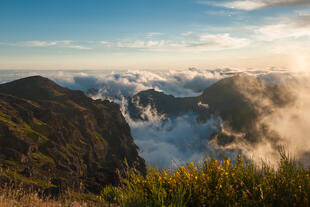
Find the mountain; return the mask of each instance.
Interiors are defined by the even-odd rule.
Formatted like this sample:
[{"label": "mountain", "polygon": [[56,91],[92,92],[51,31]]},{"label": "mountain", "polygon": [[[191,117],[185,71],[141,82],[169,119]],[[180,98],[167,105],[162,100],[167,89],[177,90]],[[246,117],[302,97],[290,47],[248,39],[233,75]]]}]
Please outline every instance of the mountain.
[{"label": "mountain", "polygon": [[142,91],[138,93],[132,97],[128,100],[128,107],[130,115],[133,119],[146,119],[149,117],[144,117],[141,110],[139,106],[145,108],[149,105],[152,109],[156,109],[159,114],[166,114],[172,116],[176,116],[180,115],[184,113],[196,111],[198,110],[197,101],[198,101],[197,97],[183,98],[177,98],[171,95],[167,95],[162,92],[155,91],[153,88],[148,90]]},{"label": "mountain", "polygon": [[93,192],[99,192],[107,184],[119,183],[119,174],[124,172],[124,160],[127,160],[129,166],[134,167],[143,174],[145,173],[145,162],[138,154],[136,146],[130,133],[130,128],[120,111],[119,105],[108,101],[92,100],[80,91],[76,91],[61,87],[49,79],[39,76],[33,76],[0,85],[0,167],[7,173],[1,176],[1,180],[8,180],[13,173],[22,182],[44,188],[52,187],[57,188],[68,188]]},{"label": "mountain", "polygon": [[[292,102],[292,94],[283,86],[269,86],[263,83],[260,79],[252,77],[236,75],[228,78],[223,79],[206,88],[200,96],[194,97],[177,98],[152,89],[140,92],[128,99],[128,107],[131,117],[135,119],[148,119],[143,114],[143,108],[149,106],[158,113],[169,117],[173,117],[188,113],[193,113],[197,114],[197,122],[205,122],[214,117],[219,117],[223,120],[223,124],[235,132],[240,132],[245,134],[245,138],[255,143],[261,136],[263,132],[265,136],[269,136],[267,131],[257,127],[257,123],[263,115],[272,111],[274,107],[281,107]],[[227,144],[235,138],[232,136],[228,136],[219,131],[212,136],[217,138],[220,144]]]}]

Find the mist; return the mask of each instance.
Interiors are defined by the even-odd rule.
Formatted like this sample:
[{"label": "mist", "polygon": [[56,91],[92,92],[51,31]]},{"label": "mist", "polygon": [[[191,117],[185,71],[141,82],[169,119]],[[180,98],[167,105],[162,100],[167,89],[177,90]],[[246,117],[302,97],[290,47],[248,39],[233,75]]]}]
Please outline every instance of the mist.
[{"label": "mist", "polygon": [[[290,101],[282,106],[275,105],[270,98],[261,96],[266,88],[250,83],[239,82],[238,89],[248,100],[259,114],[259,116],[255,127],[259,134],[256,142],[249,141],[246,137],[244,133],[234,131],[228,126],[223,126],[222,124],[221,130],[226,133],[235,137],[234,141],[224,146],[219,146],[216,142],[216,140],[212,140],[209,144],[213,145],[216,149],[223,150],[240,150],[244,156],[258,164],[264,162],[276,167],[280,158],[279,150],[284,149],[287,154],[292,158],[306,166],[309,166],[310,162],[310,127],[310,81],[308,73],[298,73],[288,80],[284,81],[281,79],[277,84],[282,87],[281,97]],[[250,92],[255,87],[256,93]]]}]

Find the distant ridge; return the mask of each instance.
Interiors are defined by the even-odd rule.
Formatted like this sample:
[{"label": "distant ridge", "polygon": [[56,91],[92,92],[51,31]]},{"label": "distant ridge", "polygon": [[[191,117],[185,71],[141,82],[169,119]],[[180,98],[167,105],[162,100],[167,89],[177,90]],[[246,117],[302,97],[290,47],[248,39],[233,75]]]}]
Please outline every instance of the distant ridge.
[{"label": "distant ridge", "polygon": [[[153,90],[148,90],[139,92],[128,100],[128,106],[130,115],[135,119],[145,119],[140,108],[138,106],[144,107],[149,106],[160,114],[164,114],[168,116],[177,116],[188,113],[196,113],[198,116],[196,121],[205,122],[214,117],[220,117],[225,125],[229,126],[233,131],[245,133],[248,140],[254,142],[260,139],[263,130],[257,130],[256,127],[257,120],[262,113],[268,113],[268,107],[263,111],[258,110],[256,106],[261,100],[268,100],[272,105],[279,106],[284,106],[292,101],[290,94],[284,87],[278,86],[270,86],[266,85],[258,78],[247,76],[242,76],[236,75],[231,77],[222,79],[208,87],[203,91],[202,95],[195,97],[187,97],[183,98],[175,97]],[[228,137],[220,132],[213,134],[213,137],[217,137],[221,144],[226,144],[232,141],[235,137]],[[251,97],[253,95],[260,98],[257,100],[252,100]],[[268,134],[264,134],[264,136],[269,136]],[[264,133],[268,133],[266,130]]]}]

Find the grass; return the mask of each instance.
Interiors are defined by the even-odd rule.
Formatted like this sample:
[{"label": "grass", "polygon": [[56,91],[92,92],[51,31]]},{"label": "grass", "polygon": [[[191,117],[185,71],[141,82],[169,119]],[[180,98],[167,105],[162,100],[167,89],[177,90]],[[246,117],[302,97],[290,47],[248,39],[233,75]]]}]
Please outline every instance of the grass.
[{"label": "grass", "polygon": [[[15,187],[9,185],[5,185],[0,188],[0,207],[87,207],[91,206],[98,207],[108,207],[109,204],[100,197],[92,194],[85,194],[72,192],[68,191],[63,193],[61,197],[57,198],[47,197],[43,197],[41,192],[37,190],[31,190],[21,187]],[[110,207],[114,206],[116,205],[110,205]]]},{"label": "grass", "polygon": [[0,167],[0,207],[87,207],[91,206],[96,207],[105,207],[109,206],[112,207],[117,205],[110,205],[100,196],[91,193],[79,192],[75,192],[69,189],[65,190],[61,190],[60,196],[56,197],[52,197],[44,192],[44,188],[51,188],[49,187],[57,188],[57,186],[45,182],[41,180],[36,180],[30,177],[26,177],[20,174],[15,172],[8,169],[4,169]]},{"label": "grass", "polygon": [[213,159],[206,160],[201,163],[190,163],[175,169],[157,169],[149,168],[146,176],[142,176],[134,169],[126,168],[126,176],[123,176],[121,186],[106,186],[100,195],[78,193],[69,191],[63,194],[58,199],[44,198],[40,197],[38,192],[31,192],[29,193],[21,188],[12,188],[2,187],[0,190],[0,207],[7,206],[44,206],[48,207],[55,206],[118,206],[131,207],[148,206],[152,207],[163,206],[175,207],[188,206],[259,206],[267,207],[272,206],[310,206],[310,169],[306,169],[288,156],[284,152],[280,152],[282,157],[277,168],[272,167],[264,163],[260,166],[256,166],[250,162],[244,160],[240,155],[233,160],[228,159],[220,161]]},{"label": "grass", "polygon": [[33,123],[31,123],[30,127],[35,131],[46,137],[50,136],[49,135],[49,129],[47,124],[39,120],[34,121]]}]

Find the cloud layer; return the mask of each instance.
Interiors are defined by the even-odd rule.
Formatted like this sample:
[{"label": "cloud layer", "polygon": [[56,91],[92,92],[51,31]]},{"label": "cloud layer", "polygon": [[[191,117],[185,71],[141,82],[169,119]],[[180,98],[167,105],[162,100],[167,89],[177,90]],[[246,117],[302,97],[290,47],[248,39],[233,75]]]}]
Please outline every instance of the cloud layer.
[{"label": "cloud layer", "polygon": [[89,50],[92,48],[84,46],[78,44],[77,45],[75,41],[68,40],[52,41],[45,41],[33,40],[31,41],[24,41],[12,43],[8,43],[4,42],[0,43],[0,45],[14,46],[21,47],[54,47],[65,48],[78,49],[85,50]]},{"label": "cloud layer", "polygon": [[[134,49],[146,50],[159,51],[211,51],[241,48],[247,46],[250,42],[245,38],[232,37],[229,33],[217,34],[194,34],[190,32],[186,33],[175,39],[181,39],[180,41],[158,40],[143,40],[125,41],[111,42],[105,41],[101,41],[101,45],[105,47],[127,48]],[[148,35],[150,39],[154,34]]]},{"label": "cloud layer", "polygon": [[[270,146],[270,142],[262,142],[261,147],[255,146],[250,143],[240,142],[223,149],[209,143],[210,135],[218,129],[221,125],[221,118],[215,117],[206,123],[200,123],[196,122],[197,115],[193,114],[185,114],[179,117],[171,117],[167,119],[163,116],[158,115],[155,110],[149,107],[141,108],[148,121],[133,121],[127,112],[126,103],[126,97],[131,96],[140,91],[152,88],[172,95],[181,97],[190,96],[196,96],[202,93],[205,88],[223,78],[236,74],[259,77],[272,86],[277,83],[285,84],[292,79],[292,74],[286,71],[276,70],[272,69],[266,70],[252,70],[246,71],[242,70],[230,69],[198,70],[200,69],[191,68],[183,71],[134,71],[112,72],[88,71],[90,72],[68,71],[7,71],[0,74],[0,82],[5,82],[19,78],[34,75],[42,75],[50,78],[63,86],[75,89],[80,89],[87,93],[89,88],[98,89],[91,93],[91,97],[95,98],[110,99],[115,101],[120,104],[123,113],[131,127],[133,136],[141,151],[141,155],[146,159],[147,163],[151,164],[155,166],[168,167],[172,165],[178,165],[188,161],[199,160],[208,155],[218,156],[224,149],[230,153],[230,150],[237,151],[242,150],[244,154],[250,156],[253,151],[257,155],[264,155],[263,149],[273,149],[265,146]],[[271,150],[270,153],[275,153]]]}]

